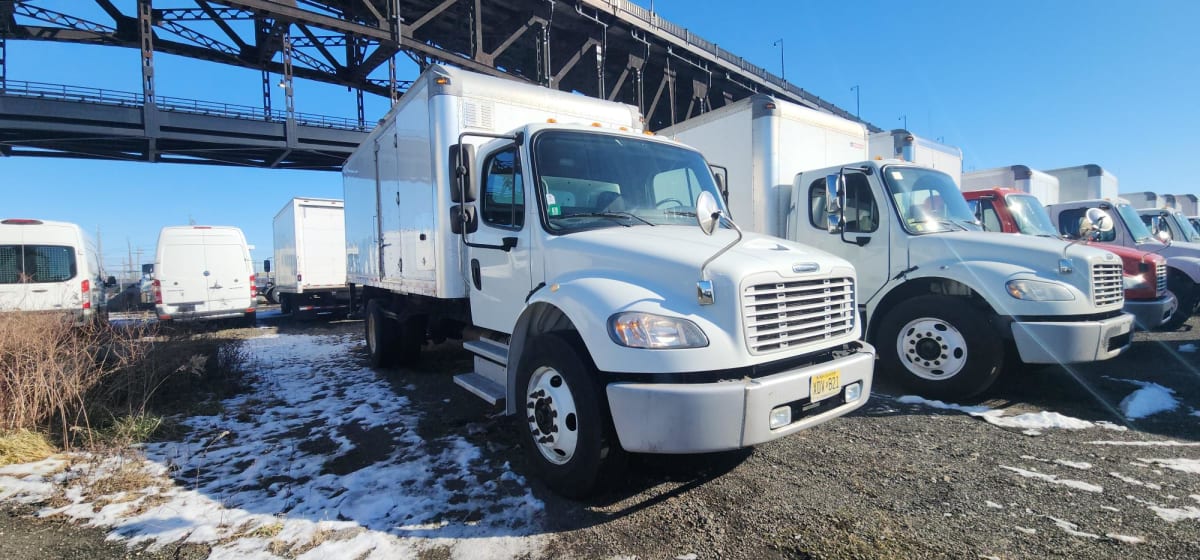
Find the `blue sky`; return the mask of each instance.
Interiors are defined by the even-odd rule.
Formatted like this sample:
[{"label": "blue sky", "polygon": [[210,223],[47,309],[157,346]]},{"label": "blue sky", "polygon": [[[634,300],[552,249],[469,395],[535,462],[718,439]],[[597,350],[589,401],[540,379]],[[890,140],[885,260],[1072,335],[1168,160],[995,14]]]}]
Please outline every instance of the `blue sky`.
[{"label": "blue sky", "polygon": [[[1097,162],[1119,176],[1122,192],[1200,193],[1200,179],[1177,180],[1176,164],[1193,162],[1200,147],[1200,40],[1196,39],[1195,22],[1200,20],[1200,1],[1162,0],[1135,3],[1113,0],[908,1],[903,3],[868,0],[832,2],[770,0],[736,3],[701,0],[654,0],[658,14],[775,73],[780,72],[780,48],[772,44],[782,38],[788,80],[853,112],[856,85],[860,87],[862,117],[885,129],[902,127],[904,115],[910,131],[963,148],[965,170],[1020,164],[1042,169]],[[240,226],[246,233],[258,260],[271,256],[271,218],[291,196],[342,197],[338,174],[178,165],[0,157],[4,191],[1,215],[67,220],[101,233],[110,270],[125,261],[127,245],[152,255],[159,227],[194,222]],[[138,52],[128,49],[9,40],[7,78],[131,91],[139,89]],[[156,58],[156,90],[161,95],[261,106],[260,72],[158,54]],[[295,87],[298,111],[354,118],[354,95],[342,88],[298,80]],[[375,120],[386,111],[386,101],[368,95],[367,119]],[[80,0],[42,0],[37,3],[51,9]],[[412,65],[401,65],[403,79],[416,77]],[[115,2],[129,14],[132,0]],[[283,107],[279,91],[273,105]]]}]

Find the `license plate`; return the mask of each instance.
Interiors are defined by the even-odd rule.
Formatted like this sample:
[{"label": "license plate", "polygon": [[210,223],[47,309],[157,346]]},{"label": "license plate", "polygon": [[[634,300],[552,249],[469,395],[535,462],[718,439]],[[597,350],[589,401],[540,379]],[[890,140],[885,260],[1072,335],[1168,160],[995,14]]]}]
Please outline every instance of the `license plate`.
[{"label": "license plate", "polygon": [[810,402],[816,402],[840,393],[841,388],[840,379],[840,372],[836,370],[834,371],[818,375],[811,378],[810,393]]},{"label": "license plate", "polygon": [[185,304],[177,306],[177,312],[183,313],[186,312],[194,312],[195,308],[195,304]]}]

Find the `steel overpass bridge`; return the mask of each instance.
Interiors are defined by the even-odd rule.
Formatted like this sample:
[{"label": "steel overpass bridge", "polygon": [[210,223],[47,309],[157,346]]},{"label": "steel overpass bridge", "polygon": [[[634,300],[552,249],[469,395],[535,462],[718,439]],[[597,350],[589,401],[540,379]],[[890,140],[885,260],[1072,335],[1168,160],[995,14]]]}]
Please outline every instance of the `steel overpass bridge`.
[{"label": "steel overpass bridge", "polygon": [[[365,94],[399,99],[413,76],[399,76],[396,61],[402,55],[421,68],[440,63],[635,105],[646,115],[648,127],[656,130],[760,92],[855,120],[855,116],[628,0],[75,0],[53,4],[45,0],[0,0],[0,155],[100,158],[335,170],[371,127],[363,109]],[[130,83],[138,76],[141,83],[126,93],[10,80],[5,46],[15,41],[55,41],[135,49],[141,52],[140,76],[131,68]],[[263,106],[237,106],[157,96],[154,89],[154,54],[165,53],[262,71]],[[291,85],[295,77],[344,86],[357,92],[357,119],[339,119],[295,112]],[[285,108],[273,107],[271,92],[276,83],[284,87]]]}]

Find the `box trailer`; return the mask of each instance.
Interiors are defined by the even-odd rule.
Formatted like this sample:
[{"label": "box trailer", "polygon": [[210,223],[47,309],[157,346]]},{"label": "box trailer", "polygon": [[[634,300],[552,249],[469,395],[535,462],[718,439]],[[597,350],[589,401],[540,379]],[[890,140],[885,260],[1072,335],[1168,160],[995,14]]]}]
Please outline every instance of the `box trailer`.
[{"label": "box trailer", "polygon": [[[873,160],[896,159],[907,161],[927,168],[936,169],[948,174],[958,185],[962,174],[962,152],[960,148],[918,136],[906,130],[897,129],[870,134],[868,141],[868,158]],[[808,167],[804,169],[814,169],[817,167]]]},{"label": "box trailer", "polygon": [[1189,194],[1179,194],[1174,195],[1177,208],[1184,216],[1193,217],[1200,216],[1200,204],[1197,195]]},{"label": "box trailer", "polygon": [[1094,199],[1116,198],[1118,194],[1118,181],[1116,176],[1096,164],[1088,164],[1077,166],[1044,170],[1048,174],[1052,175],[1059,180],[1059,202],[1065,202]]},{"label": "box trailer", "polygon": [[573,497],[587,494],[617,466],[624,452],[699,453],[746,447],[785,436],[845,414],[865,404],[873,375],[874,349],[861,341],[854,305],[855,273],[846,260],[793,243],[740,231],[727,215],[715,177],[701,153],[671,140],[643,133],[639,111],[629,106],[441,66],[428,68],[351,156],[343,168],[348,279],[364,304],[368,357],[375,366],[413,364],[427,341],[466,336],[463,347],[474,355],[474,371],[455,376],[455,382],[510,415],[519,414],[518,435],[532,468],[556,491]]},{"label": "box trailer", "polygon": [[[866,320],[864,336],[879,351],[881,371],[893,375],[914,390],[936,397],[964,398],[983,391],[994,382],[1004,364],[1085,362],[1111,358],[1129,348],[1133,318],[1122,312],[1121,262],[1108,251],[1048,238],[996,235],[979,231],[973,215],[952,177],[947,172],[896,159],[849,162],[807,170],[810,146],[781,144],[762,137],[750,138],[765,145],[739,146],[727,136],[730,125],[712,121],[688,128],[689,142],[708,147],[705,155],[716,166],[726,166],[730,173],[730,200],[739,188],[767,192],[774,186],[759,182],[739,183],[738,176],[764,181],[768,177],[747,171],[764,165],[758,157],[778,158],[771,164],[794,176],[791,197],[759,197],[766,202],[790,200],[781,229],[766,233],[814,246],[853,262],[860,278],[858,307]],[[734,103],[758,106],[729,113],[764,122],[742,125],[759,130],[776,130],[780,112],[814,110],[787,106],[786,102],[758,96]]]},{"label": "box trailer", "polygon": [[[344,205],[342,200],[297,197],[288,201],[273,219],[274,253],[273,268],[275,279],[273,298],[278,300],[282,313],[305,317],[347,309],[349,302],[349,291],[347,281]],[[264,270],[269,266],[264,262]]]},{"label": "box trailer", "polygon": [[1010,189],[1026,193],[1035,197],[1043,204],[1051,204],[1059,202],[1059,180],[1053,176],[1024,165],[1009,166],[963,173],[960,185],[963,191],[971,191],[994,188]]}]

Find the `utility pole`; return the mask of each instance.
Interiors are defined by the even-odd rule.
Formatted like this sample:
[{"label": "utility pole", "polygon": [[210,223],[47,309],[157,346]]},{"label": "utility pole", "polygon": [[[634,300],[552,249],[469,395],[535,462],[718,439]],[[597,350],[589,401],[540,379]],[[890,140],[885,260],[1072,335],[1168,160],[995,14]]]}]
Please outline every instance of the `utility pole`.
[{"label": "utility pole", "polygon": [[855,116],[861,121],[860,110],[860,85],[853,85],[850,89],[856,93],[856,109]]},{"label": "utility pole", "polygon": [[907,121],[907,115],[905,114],[900,116],[901,117],[897,120],[901,120],[903,123],[903,130],[907,131],[908,130]]},{"label": "utility pole", "polygon": [[780,49],[781,72],[780,78],[786,81],[786,73],[784,53],[784,39],[780,38],[773,43],[773,46],[778,46]]}]

